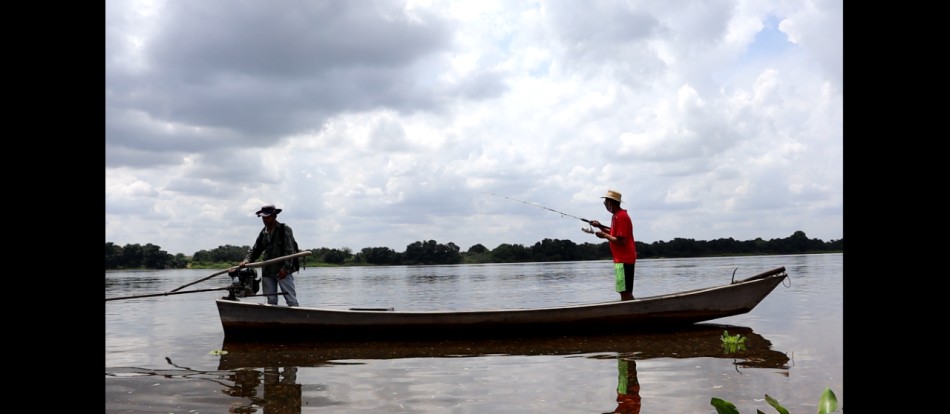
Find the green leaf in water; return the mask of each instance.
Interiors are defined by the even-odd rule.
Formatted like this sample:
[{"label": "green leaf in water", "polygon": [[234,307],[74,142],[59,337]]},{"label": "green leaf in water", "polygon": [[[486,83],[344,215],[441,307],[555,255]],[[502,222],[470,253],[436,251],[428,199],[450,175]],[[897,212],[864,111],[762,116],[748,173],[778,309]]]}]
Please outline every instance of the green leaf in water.
[{"label": "green leaf in water", "polygon": [[718,414],[740,414],[735,406],[735,405],[730,402],[723,400],[719,398],[713,397],[710,402],[711,405],[714,406]]},{"label": "green leaf in water", "polygon": [[830,387],[826,387],[821,396],[819,402],[818,410],[818,414],[826,414],[831,413],[837,410],[838,406],[837,399]]},{"label": "green leaf in water", "polygon": [[785,408],[781,406],[777,400],[767,394],[765,394],[765,398],[768,403],[772,406],[781,414],[789,414],[789,412]]}]

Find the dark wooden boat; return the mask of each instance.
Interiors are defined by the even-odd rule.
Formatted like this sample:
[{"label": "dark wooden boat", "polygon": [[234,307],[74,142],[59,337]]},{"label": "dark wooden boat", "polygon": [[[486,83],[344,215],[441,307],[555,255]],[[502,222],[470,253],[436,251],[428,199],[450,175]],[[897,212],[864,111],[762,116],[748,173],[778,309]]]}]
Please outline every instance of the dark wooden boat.
[{"label": "dark wooden boat", "polygon": [[294,339],[340,340],[350,338],[391,340],[400,337],[422,337],[443,338],[463,336],[509,335],[591,333],[598,331],[614,331],[621,326],[626,330],[669,329],[749,312],[765,298],[787,275],[783,266],[748,278],[722,285],[668,294],[639,298],[629,301],[618,301],[544,308],[461,311],[398,311],[390,309],[338,309],[278,306],[223,298],[216,301],[226,340],[238,340],[244,338],[258,341],[264,339],[279,341]]}]

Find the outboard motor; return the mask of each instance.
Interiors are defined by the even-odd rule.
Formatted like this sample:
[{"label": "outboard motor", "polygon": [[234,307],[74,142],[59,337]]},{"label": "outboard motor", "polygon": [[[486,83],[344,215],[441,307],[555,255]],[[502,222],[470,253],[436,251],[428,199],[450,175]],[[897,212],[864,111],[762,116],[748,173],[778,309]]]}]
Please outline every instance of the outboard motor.
[{"label": "outboard motor", "polygon": [[257,272],[252,268],[243,267],[227,273],[232,279],[232,283],[228,290],[230,295],[224,299],[236,300],[240,297],[254,296],[260,289],[261,279],[257,277]]}]

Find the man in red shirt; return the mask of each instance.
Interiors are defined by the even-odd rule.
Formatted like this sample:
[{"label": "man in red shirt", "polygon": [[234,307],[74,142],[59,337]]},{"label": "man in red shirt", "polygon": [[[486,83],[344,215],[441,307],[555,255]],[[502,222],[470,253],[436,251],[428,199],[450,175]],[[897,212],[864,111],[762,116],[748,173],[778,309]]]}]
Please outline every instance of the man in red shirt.
[{"label": "man in red shirt", "polygon": [[603,196],[605,208],[613,214],[610,227],[606,227],[596,220],[590,222],[591,225],[601,229],[594,234],[598,237],[608,240],[613,259],[616,282],[616,290],[621,296],[621,300],[634,300],[632,292],[634,281],[635,263],[637,257],[632,222],[626,210],[621,208],[621,193],[609,189],[607,195]]}]

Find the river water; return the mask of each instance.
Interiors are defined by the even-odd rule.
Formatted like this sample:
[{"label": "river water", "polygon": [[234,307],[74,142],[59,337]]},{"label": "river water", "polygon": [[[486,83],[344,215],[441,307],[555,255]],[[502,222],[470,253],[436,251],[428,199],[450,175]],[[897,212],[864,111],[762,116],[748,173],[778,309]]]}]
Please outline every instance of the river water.
[{"label": "river water", "polygon": [[[843,408],[843,254],[819,254],[640,260],[637,264],[634,295],[640,297],[724,284],[772,269],[785,266],[789,277],[749,313],[716,320],[677,332],[629,333],[583,337],[493,338],[489,331],[484,339],[441,341],[388,341],[371,343],[267,344],[230,343],[225,340],[213,299],[225,295],[216,291],[105,301],[106,413],[300,413],[304,412],[377,413],[715,413],[710,398],[730,400],[741,413],[770,412],[765,393],[774,398],[791,412],[814,412],[823,389],[830,387]],[[392,307],[398,310],[457,310],[540,307],[617,300],[610,261],[470,265],[305,268],[295,278],[301,307]],[[106,271],[105,298],[165,293],[218,272],[213,270]],[[744,350],[732,353],[723,351],[720,337],[724,331],[747,338]],[[223,274],[182,290],[210,289],[226,286],[231,280]]]}]

